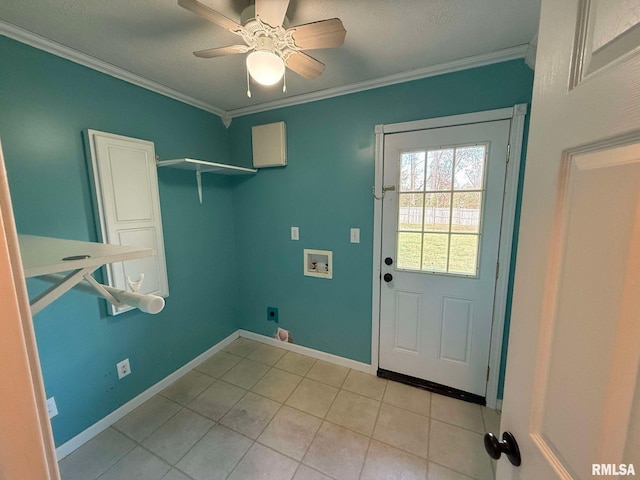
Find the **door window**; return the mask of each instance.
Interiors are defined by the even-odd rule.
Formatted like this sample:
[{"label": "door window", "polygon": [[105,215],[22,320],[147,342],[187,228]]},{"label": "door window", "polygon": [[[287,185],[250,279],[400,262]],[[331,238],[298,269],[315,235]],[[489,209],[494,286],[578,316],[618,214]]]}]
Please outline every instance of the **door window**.
[{"label": "door window", "polygon": [[485,186],[485,176],[488,144],[475,144],[443,147],[437,149],[402,152],[400,161],[397,241],[397,269],[473,276],[477,276],[482,218],[482,209]]}]

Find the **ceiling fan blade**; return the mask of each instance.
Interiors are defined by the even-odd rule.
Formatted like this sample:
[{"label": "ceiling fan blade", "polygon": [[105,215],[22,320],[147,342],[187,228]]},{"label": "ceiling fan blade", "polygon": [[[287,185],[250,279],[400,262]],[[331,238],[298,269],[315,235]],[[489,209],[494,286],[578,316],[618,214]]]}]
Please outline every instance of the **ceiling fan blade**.
[{"label": "ceiling fan blade", "polygon": [[192,52],[196,57],[203,58],[212,58],[221,56],[234,54],[245,53],[249,51],[250,47],[243,45],[234,45],[230,46],[203,50]]},{"label": "ceiling fan blade", "polygon": [[302,25],[290,28],[289,30],[293,31],[293,38],[297,47],[303,50],[330,48],[341,46],[344,42],[346,31],[340,19],[335,18]]},{"label": "ceiling fan blade", "polygon": [[325,68],[325,65],[319,61],[302,52],[294,52],[285,61],[286,66],[306,79],[313,79],[322,74]]},{"label": "ceiling fan blade", "polygon": [[289,3],[289,0],[255,0],[255,13],[257,18],[261,21],[275,28],[282,25],[284,20]]},{"label": "ceiling fan blade", "polygon": [[229,30],[234,33],[242,30],[242,27],[237,23],[196,0],[178,0],[178,4],[182,7],[196,14],[217,25]]}]

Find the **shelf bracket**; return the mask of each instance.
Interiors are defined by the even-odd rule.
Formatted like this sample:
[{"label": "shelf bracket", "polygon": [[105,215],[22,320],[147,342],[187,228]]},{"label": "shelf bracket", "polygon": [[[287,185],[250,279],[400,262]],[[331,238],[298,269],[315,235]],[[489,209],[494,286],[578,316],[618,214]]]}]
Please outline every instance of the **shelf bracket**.
[{"label": "shelf bracket", "polygon": [[196,177],[198,193],[199,201],[199,202],[201,206],[203,202],[202,199],[202,187],[201,172],[200,170],[196,170]]},{"label": "shelf bracket", "polygon": [[84,279],[86,275],[90,275],[101,266],[91,267],[87,267],[73,271],[63,278],[59,283],[55,284],[38,296],[30,303],[32,316],[39,312],[51,303],[56,300]]}]

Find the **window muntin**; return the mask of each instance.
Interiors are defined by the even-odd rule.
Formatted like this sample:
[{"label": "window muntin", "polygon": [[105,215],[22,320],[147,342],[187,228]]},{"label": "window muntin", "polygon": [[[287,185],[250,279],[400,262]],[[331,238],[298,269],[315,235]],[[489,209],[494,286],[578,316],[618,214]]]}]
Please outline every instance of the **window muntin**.
[{"label": "window muntin", "polygon": [[405,270],[473,276],[477,275],[483,207],[488,144],[473,144],[403,152],[400,157],[400,172],[398,202],[397,248],[397,269]]}]

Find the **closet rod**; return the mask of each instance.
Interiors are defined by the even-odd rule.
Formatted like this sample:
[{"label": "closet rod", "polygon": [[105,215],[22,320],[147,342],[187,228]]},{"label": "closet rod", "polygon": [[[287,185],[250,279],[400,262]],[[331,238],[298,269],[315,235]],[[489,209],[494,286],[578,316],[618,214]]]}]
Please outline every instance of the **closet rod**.
[{"label": "closet rod", "polygon": [[[114,288],[106,285],[100,284],[88,274],[85,279],[77,283],[73,288],[83,292],[104,298],[116,306],[121,306],[128,305],[139,309],[143,312],[151,314],[156,314],[163,310],[165,303],[164,298],[154,295],[126,291]],[[65,277],[59,274],[50,274],[37,277],[52,284],[59,284]]]}]

